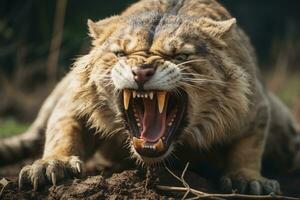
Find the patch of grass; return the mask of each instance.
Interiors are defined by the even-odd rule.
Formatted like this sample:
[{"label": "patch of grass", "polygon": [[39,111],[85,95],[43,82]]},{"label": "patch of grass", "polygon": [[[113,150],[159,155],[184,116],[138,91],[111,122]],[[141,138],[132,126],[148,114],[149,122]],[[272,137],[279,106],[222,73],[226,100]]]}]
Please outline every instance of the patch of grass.
[{"label": "patch of grass", "polygon": [[0,138],[6,137],[22,133],[22,132],[26,131],[29,126],[29,124],[20,123],[16,121],[12,118],[9,118],[5,119],[0,119]]},{"label": "patch of grass", "polygon": [[283,88],[278,92],[279,97],[285,102],[289,105],[291,105],[293,99],[299,97],[300,97],[300,76],[292,75],[285,81],[285,84]]},{"label": "patch of grass", "polygon": [[[300,97],[300,73],[298,72],[293,74],[289,73],[283,80],[281,80],[279,86],[278,84],[276,89],[273,88],[273,92],[285,103],[289,106],[290,106],[294,103],[295,99],[299,99]],[[272,76],[270,79],[269,77],[269,81],[272,81]]]}]

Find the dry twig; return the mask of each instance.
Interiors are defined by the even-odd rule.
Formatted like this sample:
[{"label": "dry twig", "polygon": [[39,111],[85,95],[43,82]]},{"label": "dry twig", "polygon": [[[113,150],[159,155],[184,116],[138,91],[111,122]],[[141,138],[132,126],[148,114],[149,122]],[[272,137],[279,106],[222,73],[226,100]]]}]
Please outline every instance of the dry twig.
[{"label": "dry twig", "polygon": [[67,3],[67,0],[57,0],[57,5],[55,15],[54,26],[53,35],[50,46],[50,54],[48,58],[47,69],[47,75],[49,83],[48,83],[51,88],[56,81],[57,71],[59,55],[60,53],[60,47],[62,40],[63,34],[63,30],[65,15]]},{"label": "dry twig", "polygon": [[0,192],[0,200],[3,193],[4,190],[9,183],[9,181],[4,178],[3,177],[0,181],[0,185],[2,185],[3,186]]},{"label": "dry twig", "polygon": [[230,194],[211,194],[200,191],[190,188],[190,187],[186,181],[184,180],[184,176],[188,168],[189,164],[190,163],[187,163],[181,175],[181,177],[179,177],[175,174],[166,166],[165,167],[168,172],[175,178],[181,182],[184,186],[184,187],[165,186],[161,185],[156,185],[157,189],[165,191],[176,192],[185,192],[185,193],[182,199],[186,199],[187,196],[190,192],[196,196],[188,199],[190,200],[195,199],[205,199],[224,200],[229,199],[250,200],[278,200],[276,199],[285,200],[300,200],[300,198],[289,197],[270,194],[271,195],[252,195],[234,194],[236,193]]}]

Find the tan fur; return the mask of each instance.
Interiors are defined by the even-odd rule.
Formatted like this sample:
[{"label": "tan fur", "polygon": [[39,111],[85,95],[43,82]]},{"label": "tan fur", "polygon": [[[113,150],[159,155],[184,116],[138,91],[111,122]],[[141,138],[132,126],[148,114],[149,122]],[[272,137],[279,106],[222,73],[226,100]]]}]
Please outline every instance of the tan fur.
[{"label": "tan fur", "polygon": [[[293,127],[288,112],[277,115],[272,119],[271,113],[278,107],[274,97],[267,92],[260,79],[255,55],[248,38],[236,24],[236,20],[219,4],[213,0],[187,0],[183,1],[167,0],[143,0],[128,8],[122,15],[113,17],[97,22],[88,21],[90,35],[93,39],[91,51],[86,55],[78,59],[68,76],[70,80],[64,90],[49,119],[46,134],[46,143],[43,158],[37,162],[48,170],[55,169],[54,159],[64,163],[64,168],[74,170],[74,162],[80,163],[89,157],[104,143],[112,141],[115,146],[111,147],[110,154],[114,154],[115,158],[126,160],[131,145],[127,128],[119,108],[118,97],[120,90],[112,80],[111,73],[119,59],[114,52],[122,51],[127,55],[124,61],[124,66],[132,67],[147,63],[158,68],[163,66],[167,68],[174,67],[179,69],[182,74],[181,80],[168,87],[184,89],[188,95],[187,119],[189,123],[182,132],[180,137],[172,146],[172,151],[185,161],[193,161],[197,162],[202,159],[213,160],[212,164],[220,161],[218,165],[226,177],[233,182],[237,180],[243,180],[249,183],[249,190],[239,192],[256,194],[267,193],[265,186],[271,183],[271,191],[279,193],[279,188],[276,182],[268,180],[261,176],[261,162],[266,144],[273,139],[271,130],[277,125],[279,118],[288,119],[286,122]],[[195,61],[181,65],[175,58],[179,54],[190,54],[189,59]],[[31,178],[36,176],[29,167],[20,174],[21,182],[25,176]],[[133,157],[148,163],[156,162],[156,159],[144,160],[133,152]],[[279,126],[282,135],[290,135],[283,127]],[[214,150],[217,145],[227,150],[218,152]],[[255,189],[256,180],[261,186],[260,190]],[[224,190],[232,187],[222,184]],[[50,172],[45,175],[51,182]],[[66,178],[63,173],[59,178]],[[207,156],[200,153],[207,152]],[[161,161],[164,157],[157,160]]]}]

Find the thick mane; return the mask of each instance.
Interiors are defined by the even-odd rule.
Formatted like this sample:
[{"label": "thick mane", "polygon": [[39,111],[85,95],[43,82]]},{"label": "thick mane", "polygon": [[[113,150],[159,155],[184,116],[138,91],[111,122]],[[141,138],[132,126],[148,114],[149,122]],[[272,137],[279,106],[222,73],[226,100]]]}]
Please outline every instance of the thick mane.
[{"label": "thick mane", "polygon": [[[115,133],[126,133],[126,129],[124,129],[124,123],[120,115],[121,115],[117,107],[116,99],[112,98],[112,90],[110,90],[111,87],[108,80],[109,71],[107,69],[108,74],[103,74],[100,86],[103,86],[99,88],[99,84],[94,82],[92,78],[92,71],[95,66],[96,68],[99,61],[94,59],[102,53],[95,51],[91,51],[91,53],[80,58],[74,64],[73,73],[75,78],[73,81],[73,85],[74,93],[73,97],[74,107],[78,116],[78,117],[87,119],[87,122],[90,127],[95,129],[102,135],[106,136],[110,136]],[[95,58],[95,53],[97,55]],[[101,72],[104,73],[105,71]]]},{"label": "thick mane", "polygon": [[[240,132],[245,127],[244,120],[248,113],[250,107],[249,96],[253,95],[251,89],[250,90],[249,76],[243,68],[236,65],[226,58],[222,58],[226,70],[227,80],[224,85],[216,88],[210,87],[208,92],[207,90],[204,97],[200,89],[191,87],[187,87],[187,92],[193,95],[189,95],[190,98],[188,111],[189,121],[188,119],[189,124],[184,131],[185,133],[181,137],[184,142],[198,148],[209,148],[212,144],[225,142],[229,139],[234,139]],[[197,107],[203,107],[203,109],[200,113]],[[201,89],[205,90],[205,86]],[[197,110],[197,113],[193,112]]]}]

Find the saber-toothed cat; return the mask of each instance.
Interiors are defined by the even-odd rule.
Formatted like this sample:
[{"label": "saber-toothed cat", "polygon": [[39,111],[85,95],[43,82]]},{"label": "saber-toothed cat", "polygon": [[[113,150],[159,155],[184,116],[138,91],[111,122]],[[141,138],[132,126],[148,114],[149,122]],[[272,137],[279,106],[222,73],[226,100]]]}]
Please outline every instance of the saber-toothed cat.
[{"label": "saber-toothed cat", "polygon": [[[19,180],[20,187],[29,183],[35,189],[47,183],[56,185],[57,181],[81,174],[83,162],[98,150],[104,150],[108,159],[113,155],[115,162],[125,160],[130,157],[138,163],[153,164],[164,161],[174,154],[184,162],[206,162],[222,171],[220,187],[224,192],[231,192],[234,188],[240,193],[259,194],[280,193],[280,187],[277,181],[267,179],[261,175],[262,159],[264,155],[271,163],[273,157],[283,168],[292,166],[297,153],[293,138],[299,137],[289,113],[283,104],[266,89],[260,77],[255,54],[248,38],[225,8],[213,0],[142,0],[133,5],[120,15],[111,17],[97,22],[88,21],[89,30],[93,45],[89,53],[79,58],[70,72],[57,86],[44,104],[36,120],[26,134],[12,138],[5,139],[0,142],[0,162],[5,163],[24,156],[24,152],[31,152],[45,136],[45,146],[42,158],[23,168],[20,173]],[[285,141],[285,145],[280,142],[275,139],[280,138]],[[282,151],[286,157],[281,159]]]}]

